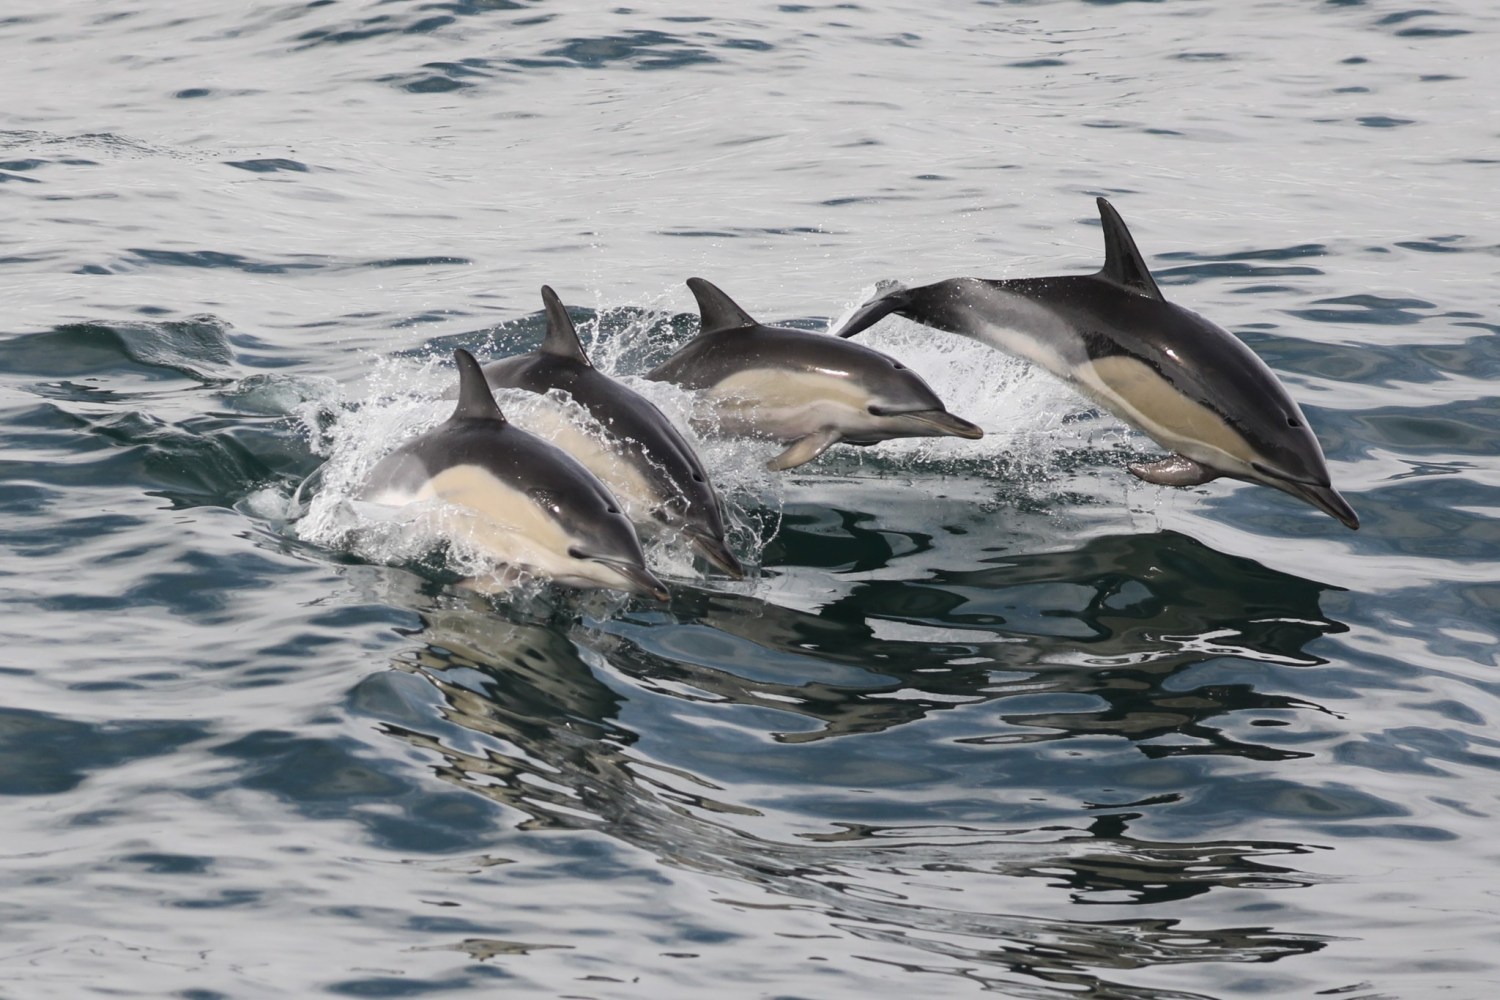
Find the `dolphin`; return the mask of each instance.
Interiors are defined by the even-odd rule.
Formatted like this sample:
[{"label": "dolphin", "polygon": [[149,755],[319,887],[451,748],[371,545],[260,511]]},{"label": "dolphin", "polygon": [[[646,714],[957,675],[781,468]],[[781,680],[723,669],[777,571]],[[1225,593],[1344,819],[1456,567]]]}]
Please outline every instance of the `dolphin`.
[{"label": "dolphin", "polygon": [[665,586],[647,569],[636,531],[613,497],[594,475],[561,450],[509,423],[503,416],[476,360],[464,349],[454,351],[460,375],[459,400],[452,416],[444,423],[399,447],[374,466],[359,499],[392,506],[438,500],[473,514],[447,522],[455,532],[464,532],[499,560],[511,566],[575,586],[608,588],[646,594],[664,602],[669,596]]},{"label": "dolphin", "polygon": [[701,334],[644,376],[700,391],[713,402],[721,431],[771,438],[789,446],[766,464],[773,471],[792,469],[816,458],[836,442],[868,446],[891,438],[937,436],[982,437],[983,429],[950,413],[921,377],[882,352],[820,334],[759,324],[717,287],[698,277],[686,281],[698,301],[701,317]]},{"label": "dolphin", "polygon": [[555,388],[567,393],[589,412],[605,434],[605,443],[571,428],[554,440],[606,484],[634,510],[643,511],[664,524],[681,527],[707,561],[734,578],[743,578],[744,570],[725,542],[722,503],[694,449],[661,411],[641,395],[595,369],[584,352],[571,319],[553,289],[544,285],[541,291],[547,315],[547,331],[539,350],[484,365],[484,375],[491,388],[518,388],[542,395]]},{"label": "dolphin", "polygon": [[860,307],[837,333],[850,338],[892,313],[978,341],[1043,367],[1174,453],[1163,460],[1129,465],[1130,472],[1147,483],[1190,487],[1222,476],[1272,486],[1314,505],[1354,530],[1360,524],[1356,513],[1332,485],[1322,449],[1301,410],[1269,367],[1239,339],[1197,314],[1165,300],[1119,213],[1103,197],[1097,199],[1105,240],[1105,266],[1095,274],[993,280],[960,277],[920,287],[891,289]]}]

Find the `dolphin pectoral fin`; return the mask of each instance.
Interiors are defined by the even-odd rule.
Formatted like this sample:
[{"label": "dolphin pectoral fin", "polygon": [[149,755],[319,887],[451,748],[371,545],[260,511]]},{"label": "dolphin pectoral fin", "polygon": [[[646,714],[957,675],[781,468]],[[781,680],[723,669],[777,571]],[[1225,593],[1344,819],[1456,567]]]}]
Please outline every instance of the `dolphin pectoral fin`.
[{"label": "dolphin pectoral fin", "polygon": [[858,308],[841,327],[835,335],[841,338],[850,338],[874,325],[890,314],[899,312],[910,304],[910,290],[899,286],[871,300]]},{"label": "dolphin pectoral fin", "polygon": [[1219,473],[1187,458],[1179,455],[1174,455],[1153,463],[1136,463],[1128,466],[1128,471],[1145,482],[1160,485],[1183,487],[1199,485],[1219,477]]},{"label": "dolphin pectoral fin", "polygon": [[772,471],[783,471],[797,467],[815,459],[841,438],[839,432],[834,429],[823,429],[798,439],[785,450],[767,463],[767,468]]}]

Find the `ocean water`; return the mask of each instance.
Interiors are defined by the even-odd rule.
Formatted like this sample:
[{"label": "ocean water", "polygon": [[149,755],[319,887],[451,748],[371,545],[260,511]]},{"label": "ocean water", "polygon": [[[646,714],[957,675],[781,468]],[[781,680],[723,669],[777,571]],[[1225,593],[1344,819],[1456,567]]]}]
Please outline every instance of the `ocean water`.
[{"label": "ocean water", "polygon": [[[4,617],[0,626],[0,995],[7,998],[339,996],[1245,998],[1489,998],[1500,992],[1500,402],[1499,12],[1478,2],[875,2],[613,7],[486,0],[50,4],[21,0],[0,11],[0,415]],[[637,376],[694,332],[689,275],[712,279],[760,319],[822,331],[885,281],[1090,272],[1103,259],[1094,196],[1120,209],[1168,296],[1240,335],[1279,373],[1318,433],[1359,532],[1273,490],[1221,481],[1182,491],[1136,483],[1123,467],[1160,450],[1051,379],[985,348],[893,319],[864,339],[915,367],[986,439],[843,448],[783,476],[760,471],[767,445],[697,439],[729,502],[746,581],[705,577],[666,541],[649,553],[674,592],[669,605],[545,588],[480,596],[430,537],[364,526],[346,501],[363,467],[446,409],[454,346],[495,358],[538,342],[543,282],[573,307],[594,358],[685,421],[692,399]]]}]

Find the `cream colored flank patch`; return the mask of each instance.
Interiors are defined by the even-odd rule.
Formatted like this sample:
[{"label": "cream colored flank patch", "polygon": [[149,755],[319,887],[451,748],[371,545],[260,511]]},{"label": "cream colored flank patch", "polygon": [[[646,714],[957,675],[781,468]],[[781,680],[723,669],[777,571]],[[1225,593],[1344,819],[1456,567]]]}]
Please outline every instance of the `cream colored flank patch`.
[{"label": "cream colored flank patch", "polygon": [[991,347],[1035,364],[1063,378],[1071,377],[1074,359],[1086,356],[1084,346],[1073,328],[1053,311],[1020,295],[1005,293],[998,300],[1003,307],[998,316],[988,318],[975,316],[976,327],[971,336]]},{"label": "cream colored flank patch", "polygon": [[622,454],[591,432],[578,426],[565,411],[554,407],[540,407],[524,416],[523,427],[566,452],[601,480],[620,503],[623,511],[633,522],[649,521],[652,512],[670,499],[660,495],[652,483],[628,456]]},{"label": "cream colored flank patch", "polygon": [[1099,402],[1134,424],[1165,447],[1211,468],[1234,472],[1250,472],[1250,462],[1266,462],[1242,436],[1211,409],[1185,396],[1147,364],[1127,356],[1109,356],[1081,365],[1069,374]]},{"label": "cream colored flank patch", "polygon": [[596,585],[628,590],[633,586],[610,567],[594,561],[576,559],[567,553],[575,540],[548,511],[523,492],[499,480],[487,470],[477,465],[458,465],[444,470],[424,483],[418,491],[406,494],[386,492],[371,498],[374,502],[395,506],[432,501],[450,505],[439,517],[438,528],[443,534],[473,546],[501,564],[524,567],[539,574],[566,582],[588,581]]},{"label": "cream colored flank patch", "polygon": [[801,437],[820,428],[860,429],[878,424],[879,419],[867,413],[871,396],[850,379],[813,372],[797,372],[774,369],[755,369],[734,373],[709,389],[725,432],[766,435],[785,441]]}]

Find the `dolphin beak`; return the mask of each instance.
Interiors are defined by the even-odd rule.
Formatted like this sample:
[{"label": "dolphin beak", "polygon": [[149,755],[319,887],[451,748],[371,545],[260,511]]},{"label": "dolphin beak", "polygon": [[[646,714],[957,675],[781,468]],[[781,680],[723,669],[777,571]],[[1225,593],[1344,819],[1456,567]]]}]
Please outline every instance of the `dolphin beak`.
[{"label": "dolphin beak", "polygon": [[661,581],[643,566],[625,562],[594,557],[594,561],[605,565],[630,583],[629,590],[652,597],[660,602],[668,602],[670,593]]},{"label": "dolphin beak", "polygon": [[1339,493],[1333,487],[1279,480],[1273,483],[1280,489],[1309,503],[1330,515],[1352,530],[1357,530],[1359,526],[1358,515]]},{"label": "dolphin beak", "polygon": [[979,439],[985,435],[981,427],[943,410],[931,410],[903,413],[902,416],[931,427],[940,434],[948,436],[955,436],[967,439]]},{"label": "dolphin beak", "polygon": [[695,549],[714,566],[735,580],[743,579],[745,575],[743,566],[730,550],[724,539],[688,527],[687,532]]}]

